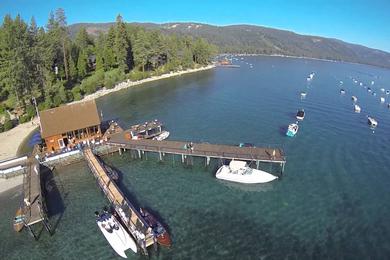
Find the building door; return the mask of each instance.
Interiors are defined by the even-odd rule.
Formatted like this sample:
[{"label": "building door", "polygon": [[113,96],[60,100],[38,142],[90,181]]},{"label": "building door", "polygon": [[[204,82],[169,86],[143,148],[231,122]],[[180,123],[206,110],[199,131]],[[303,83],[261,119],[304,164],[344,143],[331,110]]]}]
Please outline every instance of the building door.
[{"label": "building door", "polygon": [[63,139],[59,139],[58,142],[59,146],[61,149],[65,148],[64,140]]}]

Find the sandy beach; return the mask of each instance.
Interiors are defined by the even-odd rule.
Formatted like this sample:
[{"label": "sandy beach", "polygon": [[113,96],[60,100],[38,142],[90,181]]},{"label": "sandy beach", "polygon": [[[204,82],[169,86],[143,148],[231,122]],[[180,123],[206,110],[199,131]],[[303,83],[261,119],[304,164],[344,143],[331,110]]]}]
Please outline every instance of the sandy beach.
[{"label": "sandy beach", "polygon": [[2,133],[0,133],[0,161],[11,158],[16,156],[17,151],[20,145],[23,141],[26,136],[27,136],[34,130],[38,127],[38,119],[34,117],[33,121],[28,122],[21,124],[10,130]]}]

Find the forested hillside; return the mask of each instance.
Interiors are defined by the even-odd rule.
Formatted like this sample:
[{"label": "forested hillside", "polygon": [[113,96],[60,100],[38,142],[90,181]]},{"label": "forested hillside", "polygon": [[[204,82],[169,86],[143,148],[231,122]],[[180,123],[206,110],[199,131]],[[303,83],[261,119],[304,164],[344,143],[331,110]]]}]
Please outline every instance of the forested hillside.
[{"label": "forested hillside", "polygon": [[[206,24],[194,23],[169,23],[163,24],[141,23],[134,23],[145,28],[154,30],[158,29],[165,34],[172,35],[172,34],[185,35],[207,39],[211,43],[217,45],[221,53],[240,53],[263,54],[275,54],[326,59],[368,64],[377,66],[390,68],[390,53],[354,44],[347,43],[339,40],[307,35],[301,35],[288,31],[269,28],[260,26],[246,25],[216,26]],[[110,23],[102,23],[100,24],[77,24],[69,26],[72,33],[74,27],[75,29],[82,25],[86,27],[89,33],[93,35],[100,31],[105,31],[110,25]]]},{"label": "forested hillside", "polygon": [[37,102],[39,109],[48,109],[75,100],[81,99],[84,95],[93,93],[101,87],[112,88],[116,82],[128,79],[137,80],[151,76],[208,64],[216,52],[216,47],[210,44],[204,39],[187,36],[167,35],[155,30],[146,30],[140,26],[125,24],[119,14],[115,23],[110,24],[105,32],[99,32],[93,37],[87,33],[87,29],[81,25],[71,38],[63,9],[59,9],[51,14],[45,28],[37,26],[33,18],[28,25],[19,15],[13,19],[10,15],[5,16],[0,29],[0,131],[10,129],[12,125],[9,114],[6,110],[11,111],[18,117],[20,122],[29,121],[34,115],[34,109],[33,102]]}]

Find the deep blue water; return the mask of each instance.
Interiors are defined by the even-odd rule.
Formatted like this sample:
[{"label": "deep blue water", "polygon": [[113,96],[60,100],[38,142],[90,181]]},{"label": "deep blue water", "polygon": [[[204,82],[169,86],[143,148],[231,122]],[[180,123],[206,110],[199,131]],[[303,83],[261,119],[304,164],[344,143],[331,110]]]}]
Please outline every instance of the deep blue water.
[{"label": "deep blue water", "polygon": [[[247,57],[236,62],[242,66],[238,69],[217,68],[212,70],[150,83],[103,97],[98,100],[98,107],[102,110],[105,119],[118,118],[123,127],[157,118],[163,121],[171,134],[170,139],[229,144],[249,142],[258,146],[272,144],[283,146],[287,155],[287,162],[283,179],[269,184],[250,186],[230,184],[216,180],[214,176],[217,162],[207,168],[201,159],[192,167],[183,166],[178,158],[167,157],[161,164],[151,155],[145,160],[133,159],[130,153],[104,157],[106,161],[122,172],[122,188],[135,203],[150,208],[169,227],[174,245],[172,249],[162,249],[158,254],[152,252],[152,258],[172,259],[390,259],[390,188],[389,154],[386,150],[390,140],[390,110],[378,100],[380,96],[387,96],[379,88],[390,89],[390,71],[370,66],[300,59],[269,57]],[[0,195],[1,209],[0,259],[24,258],[41,259],[57,258],[108,259],[117,258],[94,223],[93,211],[102,207],[106,201],[84,163],[56,169],[51,185],[58,186],[59,195],[49,199],[49,206],[52,210],[52,222],[57,223],[56,232],[51,238],[43,231],[39,242],[35,242],[25,233],[15,235],[12,231],[11,221],[21,193],[16,189]],[[306,116],[296,137],[290,139],[284,135],[289,123],[295,122],[295,112],[304,107]],[[351,95],[356,95],[363,112],[356,114],[353,110]],[[367,114],[378,119],[378,127],[373,131],[367,124]],[[374,96],[363,87],[353,82],[352,77],[378,93]],[[307,83],[306,78],[311,71],[316,73],[313,82]],[[299,98],[301,90],[308,93],[305,99]],[[263,170],[273,170],[270,165],[262,165]],[[142,258],[129,252],[130,259]],[[347,93],[340,96],[339,89],[344,88]],[[251,69],[246,62],[254,64]]]}]

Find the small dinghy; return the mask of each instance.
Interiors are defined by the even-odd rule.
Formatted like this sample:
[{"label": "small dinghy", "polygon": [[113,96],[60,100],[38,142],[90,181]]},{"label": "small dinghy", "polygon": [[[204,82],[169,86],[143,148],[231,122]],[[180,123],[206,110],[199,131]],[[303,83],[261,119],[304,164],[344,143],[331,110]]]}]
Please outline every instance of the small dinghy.
[{"label": "small dinghy", "polygon": [[307,95],[307,93],[305,92],[301,92],[300,94],[301,98],[305,98]]},{"label": "small dinghy", "polygon": [[353,102],[357,102],[357,97],[356,96],[352,96],[351,98]]},{"label": "small dinghy", "polygon": [[377,122],[373,117],[368,116],[368,124],[372,127],[376,127],[378,123]]},{"label": "small dinghy", "polygon": [[354,110],[356,113],[360,113],[361,111],[361,109],[359,105],[355,104],[354,106]]},{"label": "small dinghy", "polygon": [[161,134],[160,134],[152,139],[155,140],[161,141],[167,139],[169,137],[170,133],[169,131],[162,131]]},{"label": "small dinghy", "polygon": [[381,97],[380,100],[381,103],[384,103],[385,102],[385,98],[383,97]]},{"label": "small dinghy", "polygon": [[24,226],[24,222],[25,216],[22,208],[19,208],[16,212],[13,225],[16,232],[20,232],[23,228]]},{"label": "small dinghy", "polygon": [[340,89],[340,94],[345,94],[347,92],[343,89]]},{"label": "small dinghy", "polygon": [[287,136],[291,137],[295,136],[298,131],[299,127],[297,123],[293,123],[289,125],[288,128],[287,132],[286,133]]},{"label": "small dinghy", "polygon": [[367,89],[368,92],[372,92],[372,90],[369,86]]},{"label": "small dinghy", "polygon": [[125,229],[113,215],[106,211],[100,214],[96,211],[95,213],[96,217],[96,222],[99,228],[111,246],[118,255],[124,258],[127,258],[125,251],[130,248],[133,252],[137,253],[137,246],[134,240]]},{"label": "small dinghy", "polygon": [[300,111],[299,109],[296,115],[296,118],[299,120],[304,120],[305,114],[305,113],[304,109],[301,109]]},{"label": "small dinghy", "polygon": [[159,244],[166,247],[171,247],[172,243],[169,233],[167,231],[159,221],[150,213],[145,209],[141,208],[140,211],[141,215],[152,229],[157,239],[158,244]]},{"label": "small dinghy", "polygon": [[386,95],[389,95],[390,94],[390,90],[386,90]]}]

